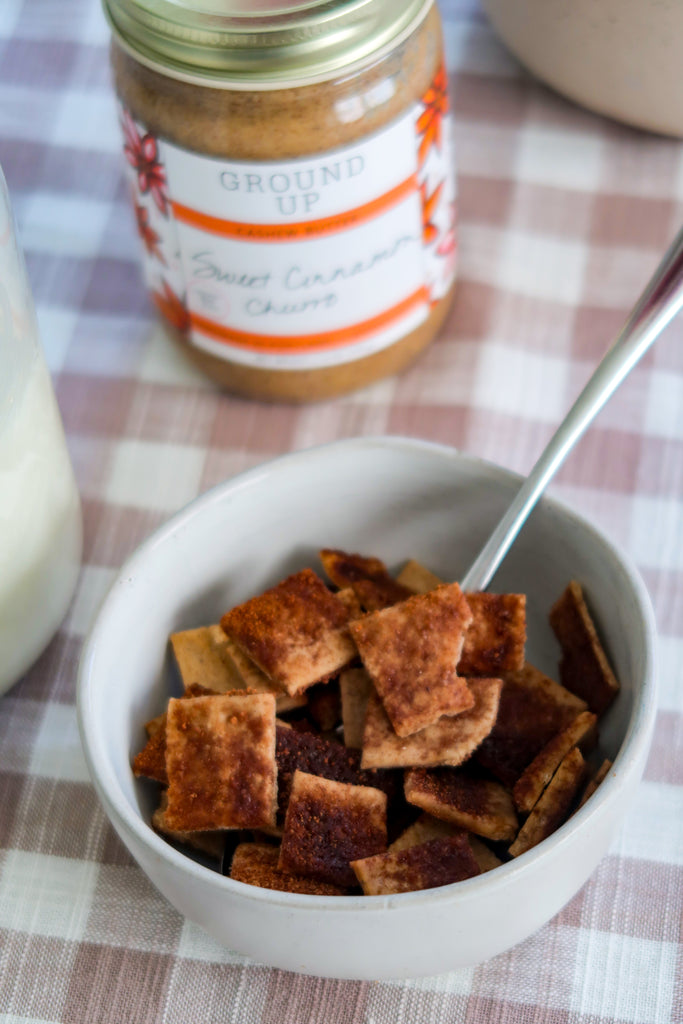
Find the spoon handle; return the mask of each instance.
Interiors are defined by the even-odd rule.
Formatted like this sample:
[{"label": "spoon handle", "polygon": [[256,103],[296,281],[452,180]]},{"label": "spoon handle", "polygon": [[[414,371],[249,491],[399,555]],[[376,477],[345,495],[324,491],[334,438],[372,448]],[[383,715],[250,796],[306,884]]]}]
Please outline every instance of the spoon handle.
[{"label": "spoon handle", "polygon": [[461,582],[462,589],[472,591],[485,589],[546,486],[583,433],[623,380],[673,318],[683,307],[683,229],[680,230],[640,297],[624,326],[542,453],[513,501]]}]

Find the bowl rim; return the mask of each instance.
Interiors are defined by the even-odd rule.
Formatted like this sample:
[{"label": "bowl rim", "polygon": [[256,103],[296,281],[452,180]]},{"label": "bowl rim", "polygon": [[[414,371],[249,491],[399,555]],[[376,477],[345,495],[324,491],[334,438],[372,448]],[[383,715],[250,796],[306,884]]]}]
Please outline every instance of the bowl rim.
[{"label": "bowl rim", "polygon": [[525,477],[500,465],[445,444],[399,435],[381,435],[340,439],[277,456],[217,484],[174,513],[150,534],[123,563],[103,600],[83,646],[77,675],[77,715],[81,742],[90,776],[100,799],[117,830],[129,831],[147,849],[171,867],[187,873],[200,884],[214,884],[225,893],[282,908],[290,912],[327,910],[375,912],[440,903],[457,895],[474,897],[483,886],[489,893],[533,869],[536,863],[572,839],[577,830],[594,818],[646,755],[649,748],[657,708],[655,618],[650,598],[640,575],[630,556],[580,513],[552,495],[544,494],[538,503],[560,512],[595,537],[611,554],[628,579],[642,615],[644,648],[644,672],[642,692],[634,706],[625,734],[608,775],[593,796],[548,838],[522,855],[478,876],[436,888],[382,896],[363,895],[335,897],[283,892],[249,885],[218,873],[176,849],[159,836],[130,805],[109,762],[93,749],[90,737],[96,734],[90,724],[93,712],[89,684],[97,662],[100,635],[106,631],[109,609],[120,600],[120,590],[133,584],[148,556],[197,515],[224,499],[225,495],[256,486],[273,471],[285,472],[291,463],[321,458],[338,450],[381,448],[416,453],[430,453],[467,466],[486,478],[521,484]]}]

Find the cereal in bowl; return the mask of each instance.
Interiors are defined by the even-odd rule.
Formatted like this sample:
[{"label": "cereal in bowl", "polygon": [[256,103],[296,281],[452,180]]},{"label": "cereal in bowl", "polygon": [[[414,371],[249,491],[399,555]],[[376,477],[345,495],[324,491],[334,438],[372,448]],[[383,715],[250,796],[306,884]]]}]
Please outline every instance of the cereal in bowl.
[{"label": "cereal in bowl", "polygon": [[162,789],[151,825],[169,841],[245,883],[278,890],[319,895],[385,895],[450,884],[492,870],[532,848],[558,828],[595,790],[612,766],[597,754],[599,720],[619,689],[579,584],[572,582],[553,607],[549,620],[561,644],[560,683],[526,661],[526,600],[521,594],[464,593],[411,559],[395,578],[379,558],[328,548],[320,556],[329,583],[308,567],[224,613],[219,622],[173,634],[170,641],[184,692],[146,724],[147,742],[133,759],[133,773]]}]

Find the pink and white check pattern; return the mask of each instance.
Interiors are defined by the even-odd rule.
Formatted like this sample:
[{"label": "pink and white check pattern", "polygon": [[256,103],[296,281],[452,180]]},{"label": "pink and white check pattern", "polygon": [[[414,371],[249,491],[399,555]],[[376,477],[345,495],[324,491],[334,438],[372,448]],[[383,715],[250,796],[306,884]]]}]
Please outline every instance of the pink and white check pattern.
[{"label": "pink and white check pattern", "polygon": [[373,1024],[504,1021],[508,1024],[597,1024],[610,1021],[654,1024],[683,1020],[683,323],[675,324],[619,391],[551,488],[630,551],[650,588],[660,629],[660,705],[653,748],[637,801],[608,855],[587,885],[560,915],[526,943],[482,966],[408,984],[333,982],[276,972],[223,950],[166,904],[133,863],[109,827],[89,782],[75,724],[74,685],[79,646],[120,561],[164,518],[210,485],[275,454],[361,433],[403,433],[441,441],[526,472],[603,351],[683,218],[683,150],[678,142],[633,131],[580,110],[535,82],[501,49],[474,0],[443,1],[460,177],[460,280],[457,300],[442,336],[408,373],[346,398],[308,408],[260,405],[222,395],[168,349],[153,321],[138,271],[138,244],[128,203],[107,62],[108,31],[96,0],[4,0],[0,6],[0,156],[14,201],[43,334],[83,498],[86,528],[85,561],[75,602],[61,631],[37,665],[0,703],[0,1024],[108,1022],[183,1024],[200,1019],[272,1024]]}]

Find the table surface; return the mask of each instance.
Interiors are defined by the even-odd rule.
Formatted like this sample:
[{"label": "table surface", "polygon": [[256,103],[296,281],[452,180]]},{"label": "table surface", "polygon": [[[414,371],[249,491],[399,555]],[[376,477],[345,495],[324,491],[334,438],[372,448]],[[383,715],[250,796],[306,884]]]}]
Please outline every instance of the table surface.
[{"label": "table surface", "polygon": [[78,590],[62,630],[32,670],[0,702],[0,1022],[183,1022],[218,1019],[263,1024],[391,1024],[395,1022],[666,1022],[683,1020],[683,440],[683,320],[673,325],[613,398],[550,488],[623,545],[637,563],[652,597],[659,628],[660,691],[654,743],[637,799],[605,859],[585,887],[556,918],[522,945],[480,966],[414,982],[358,983],[306,978],[265,968],[219,947],[159,897],[117,840],[93,794],[80,748],[74,704],[76,667],[83,638],[120,562],[168,515],[208,487],[271,456],[341,437],[393,432],[438,440],[526,473],[606,347],[683,217],[683,154],[680,143],[629,129],[577,108],[531,79],[499,45],[474,0],[443,2],[459,169],[460,252],[458,297],[440,339],[403,375],[341,399],[303,408],[252,403],[224,395],[171,351],[154,322],[139,275],[137,239],[127,198],[107,57],[108,33],[97,0],[4,0],[0,6],[0,159],[8,179],[84,509],[86,550]]}]

